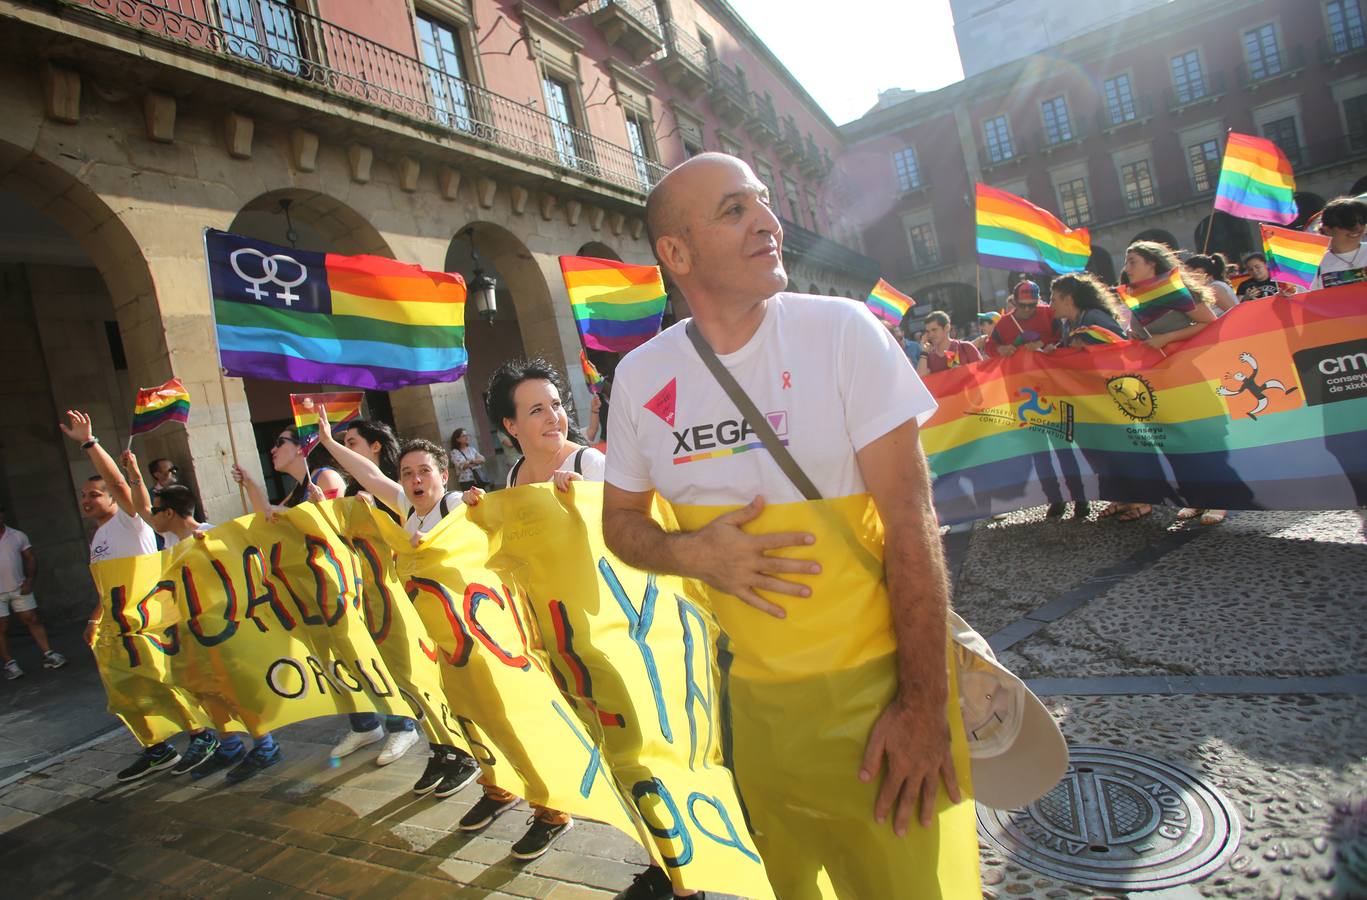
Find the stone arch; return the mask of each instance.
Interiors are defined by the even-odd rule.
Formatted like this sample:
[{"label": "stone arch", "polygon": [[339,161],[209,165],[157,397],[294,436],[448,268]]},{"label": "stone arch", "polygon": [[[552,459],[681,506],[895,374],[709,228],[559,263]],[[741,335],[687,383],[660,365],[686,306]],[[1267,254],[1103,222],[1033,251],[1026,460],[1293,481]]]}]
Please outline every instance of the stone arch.
[{"label": "stone arch", "polygon": [[1153,228],[1143,230],[1130,239],[1129,245],[1140,241],[1150,241],[1163,244],[1175,251],[1182,249],[1181,244],[1172,233],[1164,229]]},{"label": "stone arch", "polygon": [[[1223,253],[1231,261],[1237,262],[1244,253],[1262,249],[1260,240],[1255,240],[1253,229],[1248,221],[1220,212],[1216,212],[1201,219],[1194,231],[1194,247],[1198,250],[1204,247],[1209,252]],[[1211,230],[1207,242],[1207,229]]]},{"label": "stone arch", "polygon": [[1105,248],[1094,244],[1086,266],[1086,271],[1090,272],[1108,284],[1117,284],[1117,275],[1112,254]]},{"label": "stone arch", "polygon": [[[331,196],[306,189],[287,188],[265,192],[242,205],[227,229],[231,232],[286,247],[351,255],[367,254],[394,258],[394,253],[376,228],[354,209]],[[243,382],[262,471],[269,493],[274,497],[282,496],[293,485],[272,469],[269,459],[269,448],[281,429],[292,422],[289,393],[350,389],[343,386],[286,382],[244,378]],[[367,414],[402,429],[395,416],[395,402],[389,391],[366,391]],[[287,217],[282,201],[289,205]]]},{"label": "stone arch", "polygon": [[580,247],[576,255],[612,260],[623,262],[622,258],[618,252],[608,245],[599,241],[588,241]]},{"label": "stone arch", "polygon": [[[559,368],[568,379],[579,364],[577,358],[566,358],[556,320],[556,310],[547,278],[522,239],[497,223],[480,220],[469,223],[457,231],[448,246],[444,270],[459,273],[470,283],[477,267],[496,281],[497,315],[492,321],[480,321],[472,305],[467,305],[466,346],[470,359],[466,380],[472,418],[482,448],[498,449],[502,444],[485,413],[483,399],[490,376],[502,364],[512,358],[542,357]],[[488,474],[494,476],[499,469],[496,464]],[[566,397],[565,402],[572,405],[573,397]]]}]

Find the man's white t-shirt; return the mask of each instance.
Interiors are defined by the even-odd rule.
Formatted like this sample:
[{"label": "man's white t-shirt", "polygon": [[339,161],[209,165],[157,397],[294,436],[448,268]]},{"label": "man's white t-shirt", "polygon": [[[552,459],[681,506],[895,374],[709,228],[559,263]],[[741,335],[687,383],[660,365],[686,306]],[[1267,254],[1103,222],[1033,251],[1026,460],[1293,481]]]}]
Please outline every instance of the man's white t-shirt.
[{"label": "man's white t-shirt", "polygon": [[22,553],[32,547],[26,533],[10,527],[6,527],[3,534],[0,534],[0,594],[18,592],[24,580],[24,574]]},{"label": "man's white t-shirt", "polygon": [[138,516],[128,514],[120,508],[116,508],[115,515],[97,529],[91,541],[91,563],[157,552],[155,533],[151,527]]},{"label": "man's white t-shirt", "polygon": [[[781,293],[769,299],[762,324],[741,350],[719,357],[826,499],[867,491],[854,454],[910,419],[924,425],[938,406],[893,337],[863,305],[837,298]],[[775,462],[698,355],[680,322],[627,355],[616,368],[605,480],[619,488],[637,493],[654,489],[670,502],[700,505],[741,504],[761,495],[771,504],[804,499]]]},{"label": "man's white t-shirt", "polygon": [[[163,549],[170,549],[183,540],[173,532],[158,532],[163,541]],[[210,523],[204,522],[198,525],[195,532],[206,532],[213,527]]]},{"label": "man's white t-shirt", "polygon": [[1352,255],[1341,255],[1327,249],[1309,290],[1319,290],[1324,286],[1325,276],[1338,273],[1353,273],[1349,276],[1341,276],[1329,279],[1329,286],[1336,286],[1341,283],[1353,283],[1363,280],[1367,272],[1357,271],[1367,269],[1367,243],[1363,243]]}]

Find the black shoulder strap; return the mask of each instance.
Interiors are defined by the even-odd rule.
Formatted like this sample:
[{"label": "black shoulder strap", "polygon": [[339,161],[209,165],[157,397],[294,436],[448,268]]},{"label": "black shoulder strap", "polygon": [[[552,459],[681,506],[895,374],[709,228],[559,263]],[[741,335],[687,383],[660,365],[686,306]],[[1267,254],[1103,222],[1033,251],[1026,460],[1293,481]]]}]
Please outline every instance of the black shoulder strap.
[{"label": "black shoulder strap", "polygon": [[582,475],[581,461],[584,454],[588,448],[584,447],[577,451],[574,455],[573,464],[574,473]]},{"label": "black shoulder strap", "polygon": [[450,510],[449,501],[451,495],[450,491],[441,498],[439,505],[440,512],[443,519],[447,516]]},{"label": "black shoulder strap", "polygon": [[696,327],[694,321],[689,320],[685,330],[703,362],[759,438],[774,460],[806,500],[822,500],[821,494],[777,436],[767,419],[761,414],[752,401],[721,362]]},{"label": "black shoulder strap", "polygon": [[522,465],[525,460],[525,456],[520,458],[513,466],[509,472],[506,485],[508,487],[515,487],[518,474]]}]

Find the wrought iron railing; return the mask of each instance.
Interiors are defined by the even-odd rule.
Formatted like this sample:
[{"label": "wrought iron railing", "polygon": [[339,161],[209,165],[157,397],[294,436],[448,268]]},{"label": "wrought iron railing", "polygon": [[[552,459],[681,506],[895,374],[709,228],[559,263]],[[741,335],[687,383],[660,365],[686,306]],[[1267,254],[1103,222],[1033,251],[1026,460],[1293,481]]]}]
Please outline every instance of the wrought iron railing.
[{"label": "wrought iron railing", "polygon": [[752,113],[756,119],[765,124],[775,137],[781,134],[776,110],[772,101],[769,97],[752,92],[752,100],[751,107]]},{"label": "wrought iron railing", "polygon": [[645,192],[667,172],[664,167],[621,146],[596,137],[533,108],[452,75],[277,0],[239,0],[215,3],[210,0],[64,0],[67,4],[89,8],[127,25],[248,65],[264,68],[339,95],[419,120],[450,135],[483,143],[523,158],[547,164],[633,191]]},{"label": "wrought iron railing", "polygon": [[1250,87],[1259,83],[1299,72],[1306,67],[1306,54],[1303,45],[1297,44],[1252,63],[1245,61],[1238,65],[1238,77],[1242,87]]},{"label": "wrought iron railing", "polygon": [[665,21],[663,25],[666,53],[686,60],[704,72],[709,70],[709,60],[705,46],[674,21]]},{"label": "wrought iron railing", "polygon": [[658,35],[663,34],[658,12],[654,4],[640,0],[594,0],[586,7],[588,11],[593,12],[609,7],[616,7],[629,15],[644,27]]},{"label": "wrought iron railing", "polygon": [[712,89],[727,96],[742,108],[748,109],[751,105],[749,91],[743,72],[739,69],[728,66],[719,60],[713,58],[708,60],[708,67],[711,80]]},{"label": "wrought iron railing", "polygon": [[1165,95],[1169,112],[1176,112],[1187,106],[1217,98],[1226,93],[1226,79],[1223,72],[1215,72],[1207,75],[1203,73],[1202,79],[1185,83],[1180,89],[1170,86],[1165,89]]}]

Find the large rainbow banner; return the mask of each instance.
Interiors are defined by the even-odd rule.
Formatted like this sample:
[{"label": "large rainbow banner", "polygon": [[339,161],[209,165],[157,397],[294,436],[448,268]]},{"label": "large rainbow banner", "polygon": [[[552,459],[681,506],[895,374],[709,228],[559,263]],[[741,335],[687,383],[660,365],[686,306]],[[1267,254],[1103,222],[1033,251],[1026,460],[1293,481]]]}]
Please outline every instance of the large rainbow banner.
[{"label": "large rainbow banner", "polygon": [[935,502],[942,522],[958,522],[1047,502],[1074,499],[1169,503],[1200,508],[1263,509],[1351,509],[1367,503],[1367,284],[1242,304],[1186,342],[1167,345],[1165,357],[1139,341],[1041,353],[1025,353],[935,373],[925,380],[941,406],[921,434],[934,476]]}]

